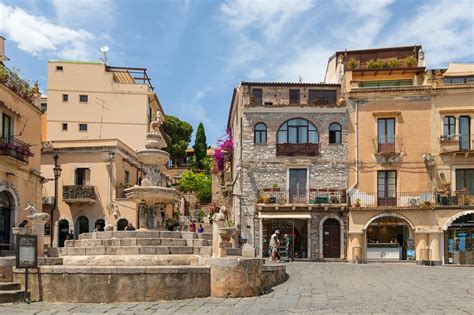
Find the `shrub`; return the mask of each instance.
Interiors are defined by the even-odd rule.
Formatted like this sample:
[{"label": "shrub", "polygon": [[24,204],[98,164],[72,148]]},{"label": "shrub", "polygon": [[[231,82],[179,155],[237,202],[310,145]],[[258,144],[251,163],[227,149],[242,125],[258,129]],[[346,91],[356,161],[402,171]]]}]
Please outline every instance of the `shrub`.
[{"label": "shrub", "polygon": [[197,197],[201,203],[209,203],[212,198],[212,182],[210,176],[204,173],[196,173],[192,171],[187,171],[183,173],[178,185],[181,191],[191,191],[196,192]]},{"label": "shrub", "polygon": [[353,70],[354,69],[356,68],[358,64],[355,58],[351,57],[348,62],[349,69]]},{"label": "shrub", "polygon": [[390,58],[392,59],[389,59],[388,63],[387,63],[390,68],[399,68],[401,67],[401,63],[400,60],[399,60],[395,58]]},{"label": "shrub", "polygon": [[407,66],[407,67],[411,67],[415,65],[417,62],[416,58],[412,55],[405,57],[405,62]]}]

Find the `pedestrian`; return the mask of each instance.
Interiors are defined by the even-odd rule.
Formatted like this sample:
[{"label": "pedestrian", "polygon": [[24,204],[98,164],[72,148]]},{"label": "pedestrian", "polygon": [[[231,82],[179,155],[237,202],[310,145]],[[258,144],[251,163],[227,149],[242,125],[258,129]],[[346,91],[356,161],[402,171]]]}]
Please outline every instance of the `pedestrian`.
[{"label": "pedestrian", "polygon": [[19,225],[20,228],[26,228],[28,224],[28,220],[23,220]]},{"label": "pedestrian", "polygon": [[271,261],[272,263],[276,262],[280,262],[280,258],[279,251],[280,242],[279,237],[280,231],[277,229],[272,235],[270,239],[269,245],[271,249]]},{"label": "pedestrian", "polygon": [[196,225],[194,219],[189,226],[189,232],[196,232]]},{"label": "pedestrian", "polygon": [[199,224],[198,231],[197,229],[198,234],[202,234],[204,231],[203,226],[202,228],[202,224]]},{"label": "pedestrian", "polygon": [[132,223],[129,223],[125,228],[126,231],[135,231],[135,228]]},{"label": "pedestrian", "polygon": [[286,254],[288,261],[288,262],[293,261],[295,260],[293,256],[291,250],[292,252],[291,241],[291,237],[287,234],[284,235],[285,241],[285,246]]},{"label": "pedestrian", "polygon": [[74,240],[74,234],[73,230],[69,230],[71,231],[66,235],[66,240]]},{"label": "pedestrian", "polygon": [[99,224],[97,224],[94,230],[94,232],[98,232],[102,231],[101,225]]}]

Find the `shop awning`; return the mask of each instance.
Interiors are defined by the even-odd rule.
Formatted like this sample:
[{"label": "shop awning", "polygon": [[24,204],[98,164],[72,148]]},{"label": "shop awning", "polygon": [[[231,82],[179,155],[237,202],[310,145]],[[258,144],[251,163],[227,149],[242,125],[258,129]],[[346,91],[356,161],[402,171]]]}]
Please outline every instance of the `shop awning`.
[{"label": "shop awning", "polygon": [[464,76],[474,76],[474,64],[469,64],[453,63],[449,63],[448,68],[448,69],[442,74],[447,77]]},{"label": "shop awning", "polygon": [[266,213],[259,212],[259,216],[257,216],[261,219],[308,219],[312,218],[310,213],[304,213],[284,212],[273,213],[265,212]]}]

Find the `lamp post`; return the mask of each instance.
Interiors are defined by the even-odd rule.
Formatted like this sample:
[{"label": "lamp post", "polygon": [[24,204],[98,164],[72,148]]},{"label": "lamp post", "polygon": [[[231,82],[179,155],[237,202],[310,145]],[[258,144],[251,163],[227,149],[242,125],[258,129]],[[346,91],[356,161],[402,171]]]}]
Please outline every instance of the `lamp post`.
[{"label": "lamp post", "polygon": [[54,200],[54,205],[51,211],[51,215],[50,220],[51,220],[50,225],[50,248],[54,247],[53,246],[53,238],[54,232],[53,234],[54,226],[54,213],[57,208],[58,204],[58,180],[61,175],[62,170],[58,162],[58,155],[56,154],[53,156],[54,160],[54,169],[53,167],[55,185]]}]

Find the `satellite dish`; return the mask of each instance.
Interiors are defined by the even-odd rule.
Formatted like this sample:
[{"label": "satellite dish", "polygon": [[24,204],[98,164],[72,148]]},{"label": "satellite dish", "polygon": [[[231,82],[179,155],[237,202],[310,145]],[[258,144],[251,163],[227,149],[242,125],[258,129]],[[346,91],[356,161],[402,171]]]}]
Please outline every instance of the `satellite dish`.
[{"label": "satellite dish", "polygon": [[100,50],[102,53],[106,53],[108,52],[110,48],[108,46],[104,45],[105,46],[101,46]]}]

